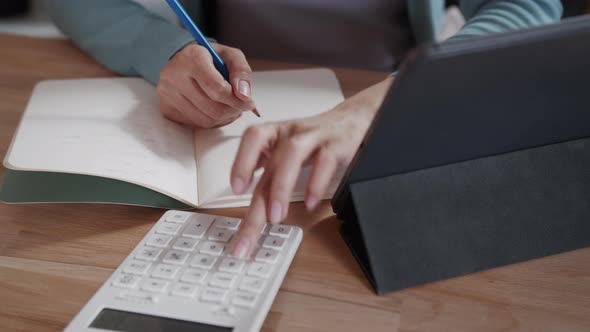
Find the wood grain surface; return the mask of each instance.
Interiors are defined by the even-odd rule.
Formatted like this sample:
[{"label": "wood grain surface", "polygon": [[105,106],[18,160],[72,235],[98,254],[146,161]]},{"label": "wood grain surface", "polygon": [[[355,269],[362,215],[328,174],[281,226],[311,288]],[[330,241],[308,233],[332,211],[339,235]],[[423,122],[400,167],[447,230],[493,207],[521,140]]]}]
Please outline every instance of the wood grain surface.
[{"label": "wood grain surface", "polygon": [[[585,249],[399,291],[383,296],[376,296],[338,233],[340,222],[334,217],[328,202],[324,203],[314,214],[307,213],[301,204],[295,204],[286,223],[300,225],[304,230],[303,241],[263,327],[264,331],[585,331],[590,331],[590,249]],[[151,227],[164,211],[156,209],[112,205],[74,204],[42,204],[38,205],[0,205],[0,331],[58,331],[63,329]],[[90,77],[106,77],[114,75],[65,40],[46,40],[5,35],[0,35],[0,155],[4,156],[33,87],[39,80]],[[342,69],[335,69],[347,97],[383,79],[386,74]],[[302,68],[307,66],[263,61],[251,61],[255,70]],[[243,216],[244,209],[212,210],[216,215]],[[0,167],[0,180],[5,168]]]}]

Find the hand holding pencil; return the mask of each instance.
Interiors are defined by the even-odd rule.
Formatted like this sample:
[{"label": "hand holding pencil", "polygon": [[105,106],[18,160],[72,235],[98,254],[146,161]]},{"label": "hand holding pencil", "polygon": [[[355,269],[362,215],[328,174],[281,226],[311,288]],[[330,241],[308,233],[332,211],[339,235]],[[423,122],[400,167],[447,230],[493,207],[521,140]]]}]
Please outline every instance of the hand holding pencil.
[{"label": "hand holding pencil", "polygon": [[169,119],[195,127],[208,128],[222,126],[232,122],[240,117],[242,113],[251,111],[259,116],[252,98],[252,85],[251,70],[244,55],[240,50],[219,44],[210,44],[179,3],[175,0],[166,0],[193,36],[196,42],[186,46],[170,59],[168,63],[161,72],[160,79],[157,89],[161,102],[161,112]]}]

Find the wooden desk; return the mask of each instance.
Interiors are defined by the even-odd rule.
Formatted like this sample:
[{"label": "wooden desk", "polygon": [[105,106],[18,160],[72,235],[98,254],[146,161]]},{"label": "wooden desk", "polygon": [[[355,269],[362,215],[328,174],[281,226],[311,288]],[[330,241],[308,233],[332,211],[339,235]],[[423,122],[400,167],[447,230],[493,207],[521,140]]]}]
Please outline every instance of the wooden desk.
[{"label": "wooden desk", "polygon": [[[303,242],[266,320],[264,331],[357,331],[365,329],[372,331],[513,331],[590,331],[590,248],[400,291],[381,297],[375,295],[338,233],[339,221],[333,217],[329,204],[324,203],[317,213],[307,214],[300,203],[293,208],[287,222],[299,225],[305,230]],[[160,216],[161,210],[135,207],[100,205],[0,205],[0,331],[54,331],[63,329]],[[67,41],[51,41],[0,35],[0,155],[4,156],[33,87],[38,80],[48,79],[111,76],[110,72],[98,65]],[[350,70],[336,70],[347,96],[382,79],[386,75]],[[255,70],[301,67],[264,62],[253,62]],[[215,210],[222,215],[241,216],[245,209]],[[0,179],[5,172],[0,166]]]}]

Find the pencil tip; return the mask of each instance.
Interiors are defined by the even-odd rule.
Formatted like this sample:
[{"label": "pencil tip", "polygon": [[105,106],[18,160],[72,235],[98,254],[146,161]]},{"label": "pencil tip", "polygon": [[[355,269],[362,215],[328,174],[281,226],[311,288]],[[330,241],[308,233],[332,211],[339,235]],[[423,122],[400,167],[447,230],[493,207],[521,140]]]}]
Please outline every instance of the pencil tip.
[{"label": "pencil tip", "polygon": [[253,112],[256,116],[260,118],[261,116],[257,109],[254,109]]}]

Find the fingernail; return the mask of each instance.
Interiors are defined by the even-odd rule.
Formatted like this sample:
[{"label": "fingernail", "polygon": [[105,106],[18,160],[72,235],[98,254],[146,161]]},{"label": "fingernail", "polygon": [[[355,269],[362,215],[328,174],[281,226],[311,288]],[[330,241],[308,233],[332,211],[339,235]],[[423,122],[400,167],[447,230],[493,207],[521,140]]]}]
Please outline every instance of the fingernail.
[{"label": "fingernail", "polygon": [[307,210],[310,211],[314,210],[317,206],[319,202],[319,200],[316,196],[310,195],[307,200],[306,203]]},{"label": "fingernail", "polygon": [[276,201],[273,201],[271,205],[270,218],[270,222],[276,224],[281,222],[283,211],[282,212],[282,207],[279,201],[275,200]]},{"label": "fingernail", "polygon": [[241,178],[235,177],[232,180],[232,187],[235,194],[242,194],[245,189],[245,183]]},{"label": "fingernail", "polygon": [[240,80],[238,85],[239,87],[239,92],[243,95],[249,98],[251,97],[251,89],[250,84],[249,82],[244,80]]},{"label": "fingernail", "polygon": [[249,250],[250,242],[248,238],[242,237],[237,243],[234,248],[233,251],[233,255],[238,258],[244,258],[247,254]]}]

